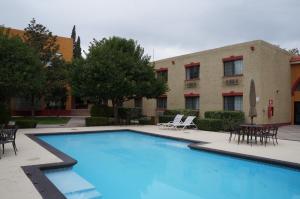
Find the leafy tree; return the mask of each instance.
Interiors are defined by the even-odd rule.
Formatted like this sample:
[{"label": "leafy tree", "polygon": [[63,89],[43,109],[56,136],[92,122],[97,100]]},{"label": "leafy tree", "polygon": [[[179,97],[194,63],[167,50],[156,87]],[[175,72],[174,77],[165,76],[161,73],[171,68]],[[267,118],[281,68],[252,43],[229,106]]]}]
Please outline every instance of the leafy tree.
[{"label": "leafy tree", "polygon": [[36,50],[36,51],[39,55],[40,59],[44,65],[45,65],[49,63],[57,56],[58,49],[59,47],[56,42],[57,37],[53,35],[52,34],[46,27],[41,24],[37,24],[35,19],[33,18],[25,29],[24,39],[27,44],[31,47]]},{"label": "leafy tree", "polygon": [[50,67],[45,68],[46,72],[46,83],[44,93],[44,98],[48,108],[65,108],[65,103],[67,98],[67,94],[68,74],[69,76],[67,65],[64,60],[59,58],[54,58]]},{"label": "leafy tree", "polygon": [[90,46],[86,61],[82,61],[73,66],[72,79],[72,84],[75,94],[99,100],[105,99],[111,100],[114,110],[115,123],[118,123],[118,108],[124,101],[140,97],[153,98],[161,95],[166,92],[167,88],[166,84],[163,81],[156,79],[154,68],[149,62],[150,57],[144,54],[144,49],[133,40],[116,37],[112,37],[107,39],[105,38],[100,41],[94,40]]},{"label": "leafy tree", "polygon": [[[43,85],[44,79],[43,67],[38,56],[32,48],[27,45],[23,43],[21,39],[17,37],[9,37],[8,31],[4,31],[3,27],[1,32],[0,30],[0,101],[3,103],[7,103],[11,97],[18,96],[32,96],[32,94],[40,93],[42,89]],[[31,101],[34,101],[34,98],[31,98]]]},{"label": "leafy tree", "polygon": [[298,48],[293,48],[288,50],[291,54],[296,55],[300,55],[299,50]]}]

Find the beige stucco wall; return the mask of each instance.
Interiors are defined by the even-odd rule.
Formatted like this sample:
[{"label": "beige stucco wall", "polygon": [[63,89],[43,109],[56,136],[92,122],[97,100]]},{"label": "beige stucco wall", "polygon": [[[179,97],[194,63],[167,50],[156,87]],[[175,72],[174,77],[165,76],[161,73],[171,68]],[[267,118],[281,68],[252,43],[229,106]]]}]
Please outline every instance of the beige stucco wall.
[{"label": "beige stucco wall", "polygon": [[[217,110],[223,110],[223,98],[222,93],[227,93],[232,91],[243,93],[243,110],[247,115],[249,108],[249,100],[250,80],[254,79],[256,86],[256,92],[259,99],[257,103],[257,108],[258,116],[255,120],[256,123],[283,123],[290,122],[291,108],[290,81],[290,67],[289,63],[290,55],[285,51],[281,49],[263,41],[258,40],[210,50],[180,56],[157,61],[155,63],[155,69],[168,68],[168,82],[169,90],[167,93],[167,109],[185,109],[185,101],[184,94],[191,93],[196,93],[200,94],[200,116],[203,117],[206,111]],[[224,68],[222,59],[232,56],[240,56],[243,55],[243,75],[234,77],[224,77]],[[190,89],[185,89],[185,69],[184,65],[192,62],[200,62],[200,79],[195,81],[200,85],[196,88]],[[156,99],[149,100],[143,99],[143,114],[152,116],[156,114]],[[269,98],[274,100],[275,113],[273,118],[268,119],[267,114],[267,107]],[[225,79],[239,79],[239,85],[225,85]]]}]

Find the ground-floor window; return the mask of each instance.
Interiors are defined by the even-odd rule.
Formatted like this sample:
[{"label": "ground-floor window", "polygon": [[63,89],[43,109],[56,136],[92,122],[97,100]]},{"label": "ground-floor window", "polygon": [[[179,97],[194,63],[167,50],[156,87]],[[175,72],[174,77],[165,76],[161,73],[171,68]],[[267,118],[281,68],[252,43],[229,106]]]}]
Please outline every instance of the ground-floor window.
[{"label": "ground-floor window", "polygon": [[185,107],[186,109],[199,110],[199,98],[198,96],[194,96],[192,97],[185,97]]},{"label": "ground-floor window", "polygon": [[160,97],[158,98],[157,99],[157,109],[167,109],[167,97]]},{"label": "ground-floor window", "polygon": [[229,111],[242,111],[243,103],[243,96],[224,96],[224,110]]}]

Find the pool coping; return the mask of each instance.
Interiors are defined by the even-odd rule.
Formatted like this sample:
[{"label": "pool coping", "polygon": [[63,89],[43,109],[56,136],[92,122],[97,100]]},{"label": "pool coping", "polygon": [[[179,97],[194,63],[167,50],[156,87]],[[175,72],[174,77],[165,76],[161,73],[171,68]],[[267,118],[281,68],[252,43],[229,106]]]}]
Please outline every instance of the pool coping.
[{"label": "pool coping", "polygon": [[196,141],[196,140],[177,137],[166,135],[157,134],[145,131],[136,130],[130,129],[119,129],[115,130],[99,130],[87,131],[65,132],[38,133],[25,134],[25,135],[56,156],[63,161],[61,162],[50,163],[24,166],[21,167],[27,176],[31,181],[37,190],[43,198],[48,199],[67,199],[54,184],[44,175],[43,170],[65,168],[74,166],[78,161],[42,140],[36,137],[42,135],[64,135],[81,134],[100,133],[104,133],[124,131],[130,131],[136,133],[148,135],[158,137],[166,138],[180,141],[189,142],[188,147],[194,150],[199,150],[214,153],[235,157],[248,160],[286,167],[294,169],[300,170],[300,164],[292,162],[285,161],[258,156],[250,155],[223,150],[205,147],[200,145],[208,144],[210,142]]}]

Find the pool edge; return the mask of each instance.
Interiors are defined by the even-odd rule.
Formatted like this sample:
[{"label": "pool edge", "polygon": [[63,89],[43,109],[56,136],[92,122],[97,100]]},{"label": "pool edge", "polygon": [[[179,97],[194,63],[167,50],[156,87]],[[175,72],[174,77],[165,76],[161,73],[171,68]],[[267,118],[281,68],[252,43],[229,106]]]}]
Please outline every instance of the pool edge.
[{"label": "pool edge", "polygon": [[164,135],[157,134],[145,131],[136,130],[128,129],[120,129],[116,130],[100,130],[88,131],[66,132],[44,133],[38,133],[24,134],[29,138],[37,143],[51,153],[58,157],[63,162],[50,163],[34,165],[25,166],[21,166],[21,167],[26,175],[30,180],[40,194],[44,199],[67,199],[45,175],[42,170],[63,168],[70,167],[74,166],[78,161],[76,160],[37,137],[37,136],[42,135],[57,135],[80,134],[101,133],[114,132],[125,131],[129,131],[146,135],[165,138],[179,141],[192,142],[187,146],[192,149],[204,151],[226,155],[240,158],[248,160],[252,160],[256,161],[275,165],[282,166],[295,169],[300,170],[300,164],[291,162],[274,159],[251,155],[210,148],[199,146],[199,144],[206,144],[209,142],[197,141],[192,139],[188,139]]}]

